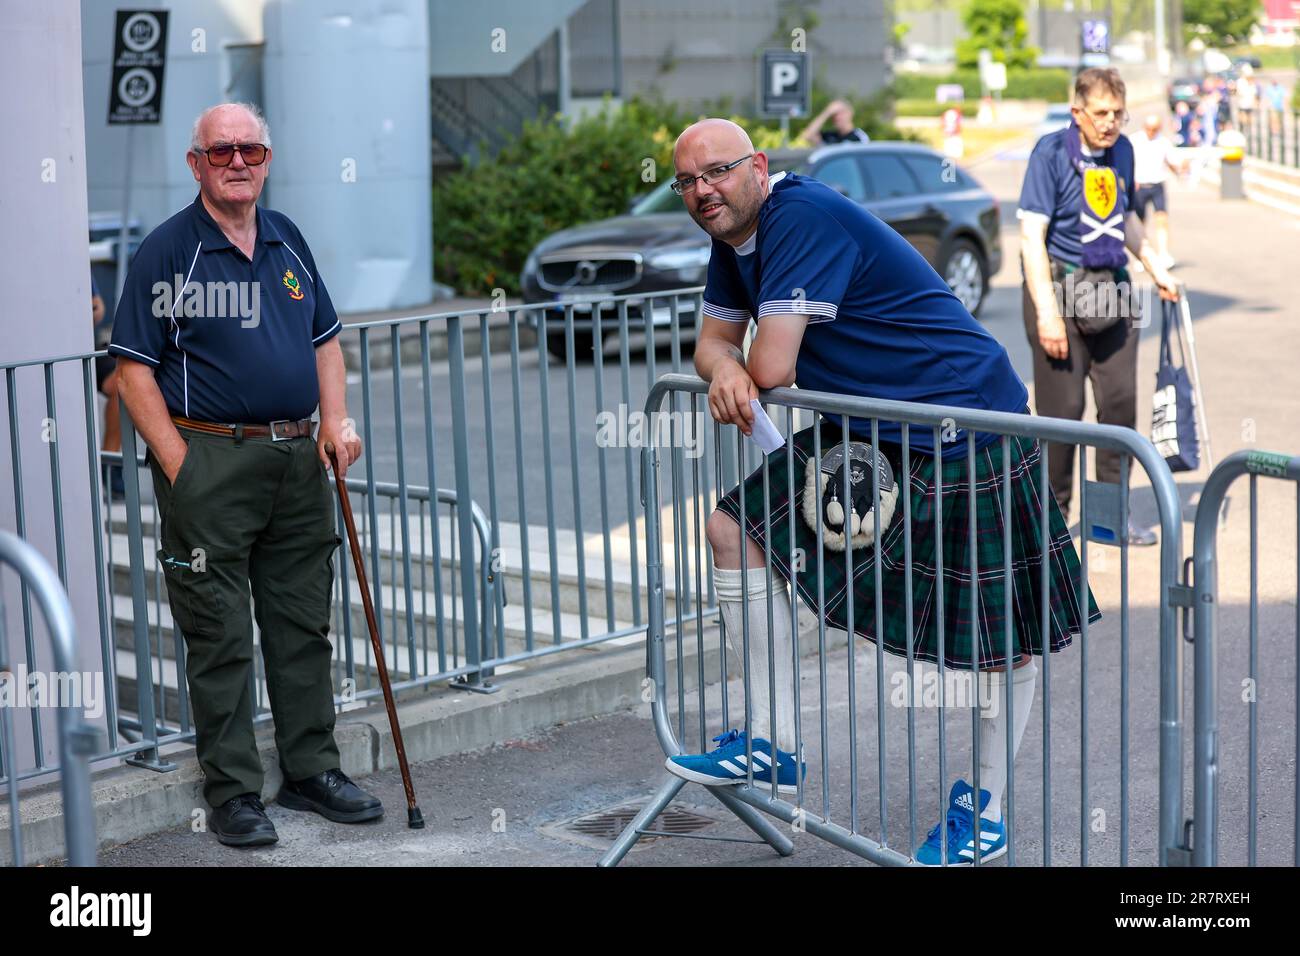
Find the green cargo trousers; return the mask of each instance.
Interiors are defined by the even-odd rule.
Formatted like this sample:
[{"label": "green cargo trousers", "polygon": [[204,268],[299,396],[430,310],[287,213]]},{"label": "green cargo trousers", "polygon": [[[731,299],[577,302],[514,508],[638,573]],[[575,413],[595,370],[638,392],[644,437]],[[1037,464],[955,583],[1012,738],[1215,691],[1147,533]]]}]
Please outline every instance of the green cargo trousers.
[{"label": "green cargo trousers", "polygon": [[197,756],[205,776],[204,797],[213,808],[242,793],[261,794],[264,776],[254,736],[252,617],[257,621],[281,768],[289,779],[301,779],[341,765],[334,735],[335,713],[331,671],[332,648],[328,640],[334,552],[340,540],[335,534],[332,489],[311,437],[282,440],[225,437],[179,428],[189,447],[173,486],[150,454],[161,529],[159,559],[163,567],[173,621],[185,637],[186,669],[195,724]]}]

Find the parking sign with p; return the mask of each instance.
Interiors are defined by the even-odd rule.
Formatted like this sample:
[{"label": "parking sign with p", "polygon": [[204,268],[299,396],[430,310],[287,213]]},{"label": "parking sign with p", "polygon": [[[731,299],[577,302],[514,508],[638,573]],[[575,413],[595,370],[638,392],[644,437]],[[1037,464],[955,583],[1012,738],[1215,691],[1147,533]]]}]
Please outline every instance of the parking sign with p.
[{"label": "parking sign with p", "polygon": [[782,116],[807,116],[810,110],[811,85],[808,53],[781,49],[763,50],[760,63],[759,92],[760,111],[765,115]]}]

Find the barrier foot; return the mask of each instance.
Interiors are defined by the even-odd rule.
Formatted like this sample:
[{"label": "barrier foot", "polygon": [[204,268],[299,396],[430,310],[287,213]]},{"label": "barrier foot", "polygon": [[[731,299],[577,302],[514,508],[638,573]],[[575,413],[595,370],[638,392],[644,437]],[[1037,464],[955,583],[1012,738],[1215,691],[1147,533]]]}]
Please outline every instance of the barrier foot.
[{"label": "barrier foot", "polygon": [[172,772],[178,769],[178,765],[168,760],[160,754],[157,748],[141,751],[123,759],[126,765],[138,767],[162,773]]},{"label": "barrier foot", "polygon": [[783,857],[793,855],[794,846],[792,841],[760,813],[723,787],[706,787],[705,789]]},{"label": "barrier foot", "polygon": [[476,673],[455,678],[448,682],[448,687],[453,690],[489,695],[497,693],[501,688],[490,681],[490,672],[476,672]]},{"label": "barrier foot", "polygon": [[687,782],[683,779],[673,776],[669,776],[646,805],[629,824],[599,861],[598,866],[604,868],[617,866],[640,837],[642,831],[648,828],[652,822],[667,806]]}]

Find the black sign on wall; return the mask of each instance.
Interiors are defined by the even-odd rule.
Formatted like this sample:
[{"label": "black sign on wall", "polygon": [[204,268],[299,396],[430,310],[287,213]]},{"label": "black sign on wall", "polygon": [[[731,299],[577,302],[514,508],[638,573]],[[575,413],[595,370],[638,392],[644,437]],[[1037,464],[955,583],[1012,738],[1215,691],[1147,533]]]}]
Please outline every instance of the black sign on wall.
[{"label": "black sign on wall", "polygon": [[118,10],[116,14],[116,22],[108,120],[108,124],[155,124],[159,122],[162,101],[167,29],[169,12],[164,10]]}]

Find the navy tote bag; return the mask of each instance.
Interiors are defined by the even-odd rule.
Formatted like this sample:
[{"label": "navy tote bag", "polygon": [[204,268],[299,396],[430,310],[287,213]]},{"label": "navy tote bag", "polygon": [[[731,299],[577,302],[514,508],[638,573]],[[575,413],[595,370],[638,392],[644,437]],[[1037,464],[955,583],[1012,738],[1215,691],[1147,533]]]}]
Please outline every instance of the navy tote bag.
[{"label": "navy tote bag", "polygon": [[[1185,365],[1186,355],[1180,327],[1177,303],[1163,300],[1160,355],[1155,394],[1153,400],[1152,441],[1173,472],[1197,470],[1200,463],[1199,446],[1195,417],[1194,387]],[[1180,364],[1174,365],[1172,339],[1178,339]]]}]

